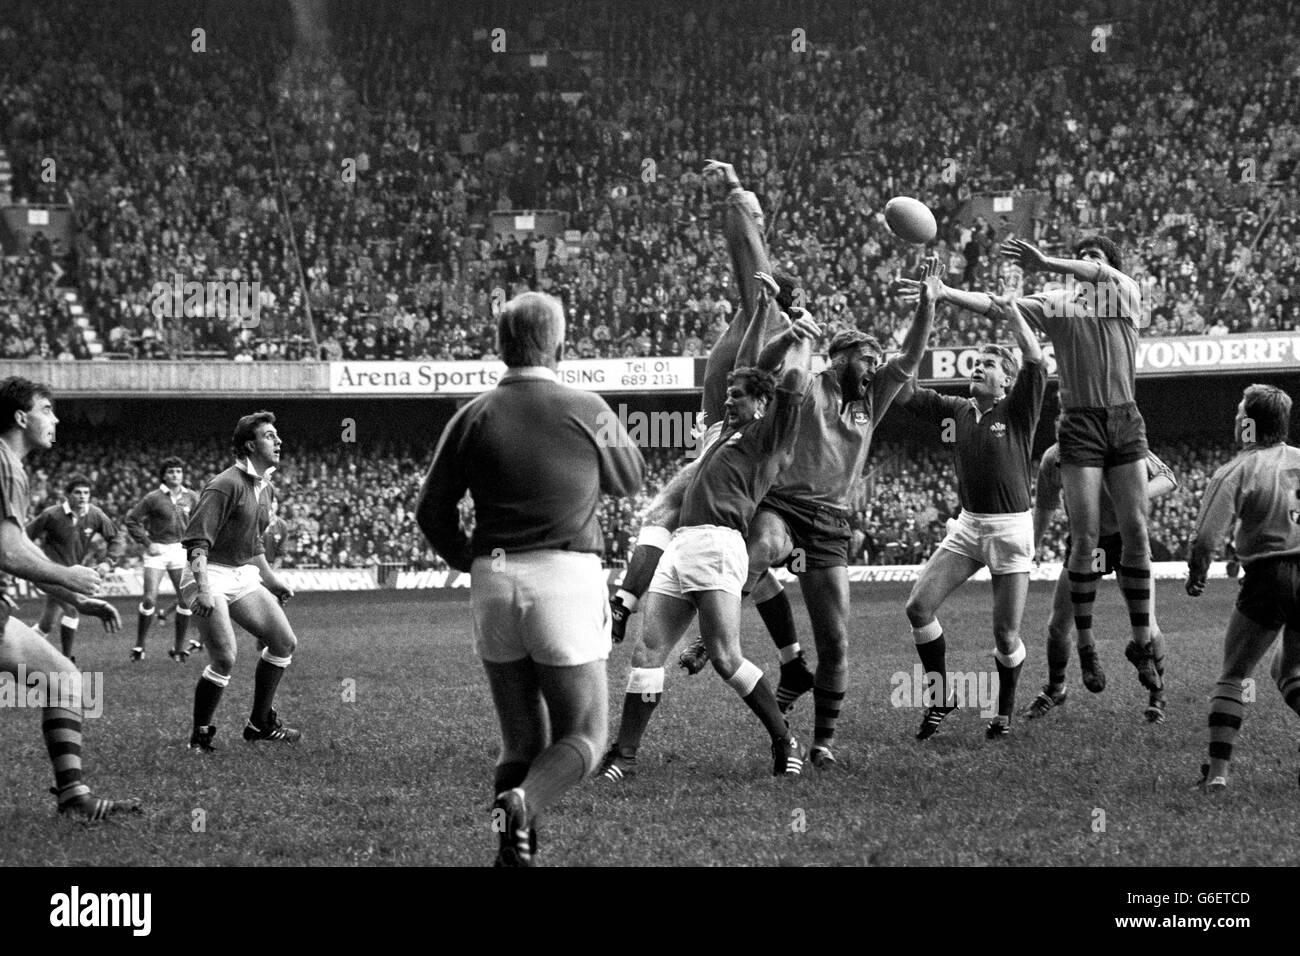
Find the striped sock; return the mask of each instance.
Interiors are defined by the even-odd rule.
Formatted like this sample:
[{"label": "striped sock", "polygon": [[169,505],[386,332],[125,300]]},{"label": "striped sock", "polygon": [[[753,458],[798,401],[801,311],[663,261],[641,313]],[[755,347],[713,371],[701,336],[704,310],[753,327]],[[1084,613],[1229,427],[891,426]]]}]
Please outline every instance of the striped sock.
[{"label": "striped sock", "polygon": [[[828,688],[820,683],[813,688],[815,725],[814,734],[814,745],[829,746],[834,734],[845,693],[844,687],[845,678],[842,672],[833,679],[834,685]],[[818,680],[825,680],[819,675]]]},{"label": "striped sock", "polygon": [[1094,644],[1092,632],[1093,620],[1093,607],[1095,600],[1097,583],[1102,575],[1099,571],[1077,572],[1072,570],[1068,571],[1075,626],[1080,644]]},{"label": "striped sock", "polygon": [[1129,613],[1134,642],[1143,647],[1151,641],[1151,613],[1153,593],[1149,555],[1140,558],[1135,562],[1124,561],[1117,569],[1117,576]]},{"label": "striped sock", "polygon": [[91,792],[82,780],[82,724],[80,711],[58,707],[45,707],[43,711],[42,732],[55,775],[55,786],[60,807]]},{"label": "striped sock", "polygon": [[1209,738],[1208,754],[1210,758],[1209,777],[1226,776],[1228,767],[1231,761],[1235,739],[1241,728],[1244,712],[1242,681],[1238,680],[1220,680],[1216,685],[1208,718]]}]

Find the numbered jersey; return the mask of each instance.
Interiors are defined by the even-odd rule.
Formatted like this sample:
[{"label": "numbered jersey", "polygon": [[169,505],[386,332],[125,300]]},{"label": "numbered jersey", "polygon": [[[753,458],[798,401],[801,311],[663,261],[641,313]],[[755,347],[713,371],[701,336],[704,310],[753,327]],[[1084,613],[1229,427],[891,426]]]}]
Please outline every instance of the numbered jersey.
[{"label": "numbered jersey", "polygon": [[1213,547],[1223,539],[1235,514],[1238,520],[1234,547],[1244,567],[1263,558],[1300,557],[1300,449],[1281,443],[1274,445],[1249,447],[1215,473],[1208,486],[1197,521],[1196,538],[1198,547]]}]

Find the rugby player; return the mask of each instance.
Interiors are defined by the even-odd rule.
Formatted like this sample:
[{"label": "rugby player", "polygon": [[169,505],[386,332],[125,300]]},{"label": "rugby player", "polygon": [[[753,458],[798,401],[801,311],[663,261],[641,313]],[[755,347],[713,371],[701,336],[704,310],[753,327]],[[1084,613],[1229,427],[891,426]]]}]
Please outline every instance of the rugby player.
[{"label": "rugby player", "polygon": [[[563,351],[565,322],[561,303],[551,296],[529,291],[505,303],[498,318],[498,351],[508,368],[496,387],[471,401],[453,417],[440,439],[416,506],[416,522],[432,546],[455,570],[470,572],[476,651],[483,662],[501,729],[501,750],[494,774],[493,828],[499,835],[496,866],[532,866],[537,853],[536,824],[540,813],[588,776],[606,744],[608,703],[606,663],[611,647],[607,582],[601,563],[604,545],[597,517],[600,493],[623,496],[635,493],[644,481],[644,460],[603,398],[559,383],[555,371]],[[473,495],[475,522],[472,538],[465,535],[458,506],[467,489]]]},{"label": "rugby player", "polygon": [[[65,565],[51,561],[25,534],[29,495],[23,460],[30,451],[49,449],[54,443],[57,423],[49,388],[17,376],[0,380],[0,571],[29,580],[46,591],[52,597],[102,621],[109,633],[119,630],[121,620],[112,605],[90,596],[100,588],[100,573],[81,564]],[[51,698],[42,711],[42,734],[54,771],[58,812],[96,821],[124,812],[141,812],[137,799],[112,800],[94,796],[82,778],[82,714],[81,687],[73,663],[33,630],[11,616],[12,600],[0,594],[0,670],[13,676],[42,673],[53,683],[57,674],[60,678],[57,704]]]},{"label": "rugby player", "polygon": [[[1047,650],[1048,682],[1021,715],[1030,719],[1041,717],[1067,700],[1066,678],[1071,635],[1074,631],[1070,584],[1067,574],[1057,578],[1048,630]],[[1035,497],[1034,526],[1035,549],[1040,544],[1060,503],[1061,487],[1059,444],[1053,444],[1044,453],[1040,463]],[[1094,554],[1094,567],[1098,566],[1103,577],[1115,573],[1120,561],[1122,546],[1112,502],[1108,494],[1103,493],[1099,522],[1098,552]],[[1106,685],[1106,677],[1094,644],[1077,641],[1083,685],[1093,693],[1101,693]],[[1149,501],[1175,490],[1179,484],[1170,468],[1153,453],[1149,452],[1146,459]],[[1166,697],[1162,691],[1150,691],[1144,715],[1149,723],[1163,723],[1166,718]],[[1163,637],[1153,608],[1151,619],[1151,633],[1157,672],[1163,676]],[[1066,563],[1068,567],[1072,546],[1071,538],[1066,537]]]},{"label": "rugby player", "polygon": [[[970,398],[947,397],[930,388],[905,388],[896,401],[909,412],[942,428],[955,446],[955,465],[961,513],[921,572],[905,606],[920,661],[931,681],[938,680],[936,703],[927,706],[916,738],[926,740],[937,732],[942,721],[958,708],[954,688],[948,686],[945,631],[935,615],[949,595],[983,566],[990,569],[993,595],[993,625],[999,692],[997,716],[986,726],[986,737],[993,739],[1009,735],[1018,677],[1027,653],[1019,635],[1034,555],[1030,489],[1032,446],[1046,389],[1047,374],[1042,350],[1034,333],[1008,299],[996,299],[996,308],[1009,325],[1022,353],[1022,368],[1009,348],[994,344],[982,346],[970,379]],[[941,281],[936,274],[925,279],[929,300],[938,300]]]},{"label": "rugby player", "polygon": [[1235,741],[1244,720],[1243,684],[1283,630],[1281,646],[1273,659],[1271,675],[1287,705],[1300,716],[1300,449],[1287,444],[1292,408],[1292,398],[1275,386],[1255,384],[1245,389],[1235,417],[1235,436],[1245,446],[1236,458],[1216,471],[1202,499],[1190,555],[1186,592],[1196,598],[1204,592],[1210,560],[1235,517],[1238,522],[1234,548],[1245,572],[1225,635],[1223,668],[1212,697],[1208,720],[1208,763],[1202,765],[1200,786],[1208,793],[1226,789]]},{"label": "rugby player", "polygon": [[240,417],[231,439],[236,462],[205,485],[181,539],[189,560],[181,579],[181,600],[194,611],[199,634],[210,660],[195,689],[191,751],[213,753],[216,728],[212,721],[236,660],[235,623],[251,633],[262,652],[256,668],[252,712],[242,732],[244,741],[266,740],[293,743],[302,738],[300,730],[284,725],[273,706],[276,690],[297,646],[297,639],[281,605],[293,596],[292,590],[276,576],[265,559],[262,536],[270,520],[270,506],[274,493],[269,479],[281,460],[281,442],[272,412],[262,411]]},{"label": "rugby player", "polygon": [[774,694],[759,667],[744,658],[740,644],[741,597],[749,566],[744,534],[761,499],[787,461],[795,441],[813,341],[821,332],[809,318],[801,315],[786,332],[765,347],[763,365],[771,364],[770,356],[779,355],[785,370],[779,386],[771,372],[762,367],[735,369],[731,374],[721,435],[692,470],[680,512],[680,524],[658,565],[647,602],[645,626],[634,651],[618,738],[602,762],[599,773],[606,780],[619,781],[633,772],[643,734],[663,695],[666,659],[698,613],[701,633],[716,671],[756,715],[771,737],[774,776],[799,776],[803,766],[799,742],[792,736]]},{"label": "rugby player", "polygon": [[[54,562],[67,566],[85,564],[96,533],[109,545],[107,560],[97,565],[95,570],[101,575],[109,573],[125,553],[125,540],[111,520],[98,506],[91,504],[91,482],[85,476],[75,475],[65,483],[65,500],[59,504],[49,506],[32,519],[26,529],[28,538],[41,546],[46,556]],[[79,615],[74,604],[48,595],[46,605],[36,631],[46,637],[58,619],[62,653],[74,663],[73,649],[79,623]]]},{"label": "rugby player", "polygon": [[[851,533],[848,513],[850,489],[862,472],[874,431],[898,393],[918,368],[933,324],[935,304],[924,284],[918,290],[918,305],[899,354],[885,363],[881,345],[874,337],[855,328],[838,331],[828,346],[829,367],[811,378],[803,393],[798,433],[789,465],[782,470],[756,512],[748,533],[749,573],[746,587],[753,587],[774,566],[786,564],[798,575],[811,622],[818,657],[814,681],[814,739],[808,756],[816,768],[827,771],[837,763],[831,747],[845,692],[847,665],[847,626],[849,613],[848,554]],[[795,701],[778,687],[778,699],[786,713]],[[929,259],[922,272],[923,278],[939,271],[938,259]]]},{"label": "rugby player", "polygon": [[198,641],[185,642],[192,611],[179,597],[186,556],[181,537],[198,502],[198,494],[183,485],[185,462],[174,455],[163,460],[159,467],[160,486],[146,494],[132,509],[125,520],[126,532],[144,548],[143,573],[143,597],[138,609],[137,636],[131,659],[138,660],[144,657],[146,639],[156,614],[159,589],[164,573],[168,576],[177,594],[174,645],[167,653],[173,661],[184,662],[200,645]]},{"label": "rugby player", "polygon": [[[1117,245],[1107,237],[1096,234],[1077,243],[1074,258],[1048,258],[1033,245],[1010,238],[1001,247],[1002,254],[1025,271],[1036,270],[1067,276],[1066,287],[1018,298],[1014,301],[1032,326],[1051,338],[1060,377],[1060,400],[1064,412],[1060,434],[1061,475],[1070,525],[1072,552],[1068,572],[1075,626],[1081,643],[1092,644],[1092,611],[1100,572],[1091,567],[1099,536],[1099,520],[1103,488],[1110,494],[1123,546],[1116,572],[1128,609],[1132,636],[1125,652],[1147,690],[1158,693],[1164,688],[1151,639],[1151,615],[1154,602],[1147,523],[1147,445],[1144,421],[1135,401],[1136,353],[1140,315],[1140,290],[1136,282],[1122,271],[1122,260]],[[942,300],[984,315],[994,306],[990,294],[942,287]]]},{"label": "rugby player", "polygon": [[[707,428],[698,448],[702,454],[720,433],[729,374],[734,368],[756,366],[761,347],[789,324],[781,316],[796,316],[803,311],[795,278],[773,271],[763,238],[764,216],[755,194],[743,189],[733,165],[710,159],[703,174],[727,190],[724,206],[724,233],[742,301],[724,333],[710,351],[706,365],[701,413]],[[648,508],[631,560],[611,604],[614,642],[623,640],[627,621],[651,583],[658,563],[676,528],[684,491],[690,480],[690,464],[661,490]],[[778,649],[782,665],[778,696],[789,703],[813,687],[813,675],[805,663],[795,630],[792,607],[778,579],[769,570],[747,591]],[[707,650],[699,640],[680,657],[680,664],[691,674],[698,673],[708,663]]]}]

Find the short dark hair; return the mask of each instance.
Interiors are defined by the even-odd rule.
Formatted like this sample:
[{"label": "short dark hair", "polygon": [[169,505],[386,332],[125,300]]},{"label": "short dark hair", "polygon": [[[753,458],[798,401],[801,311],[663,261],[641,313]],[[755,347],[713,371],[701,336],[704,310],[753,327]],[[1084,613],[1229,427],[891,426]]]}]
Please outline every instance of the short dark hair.
[{"label": "short dark hair", "polygon": [[1123,261],[1117,244],[1105,235],[1099,234],[1079,240],[1076,244],[1074,250],[1075,256],[1079,257],[1086,248],[1096,248],[1101,251],[1111,266],[1118,271],[1122,271]]},{"label": "short dark hair", "polygon": [[6,431],[15,426],[14,414],[18,411],[30,412],[38,398],[52,399],[52,392],[47,386],[18,376],[12,376],[0,381],[0,431]]},{"label": "short dark hair", "polygon": [[757,367],[742,367],[733,370],[728,376],[728,385],[740,384],[747,394],[751,397],[769,402],[775,397],[776,380],[773,373]]},{"label": "short dark hair", "polygon": [[263,410],[241,417],[238,422],[232,437],[232,446],[236,457],[246,457],[245,443],[256,439],[256,429],[263,424],[275,424],[276,418],[272,412]]},{"label": "short dark hair", "polygon": [[1245,416],[1255,422],[1255,440],[1259,445],[1272,445],[1285,441],[1289,434],[1292,400],[1286,392],[1272,385],[1252,384],[1243,391]]},{"label": "short dark hair", "polygon": [[70,495],[77,487],[86,487],[93,491],[93,485],[91,481],[87,476],[80,474],[75,474],[69,478],[64,487],[65,494]]},{"label": "short dark hair", "polygon": [[160,480],[164,478],[167,471],[172,468],[185,468],[185,462],[179,456],[171,456],[164,459],[160,464],[158,470],[158,476]]},{"label": "short dark hair", "polygon": [[1018,375],[1020,368],[1019,363],[1011,349],[997,344],[988,344],[980,347],[979,353],[995,355],[1000,359],[1003,369],[1008,378],[1009,382],[1013,382]]}]

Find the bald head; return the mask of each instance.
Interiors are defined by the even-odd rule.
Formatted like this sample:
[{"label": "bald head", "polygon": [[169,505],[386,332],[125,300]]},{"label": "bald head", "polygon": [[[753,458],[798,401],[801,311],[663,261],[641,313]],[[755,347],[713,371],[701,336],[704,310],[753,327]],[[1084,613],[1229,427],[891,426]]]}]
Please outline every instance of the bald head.
[{"label": "bald head", "polygon": [[562,306],[559,300],[552,296],[536,292],[527,292],[513,298],[503,306],[498,322],[498,344],[502,359],[508,367],[539,366],[556,367],[565,336],[565,324]]}]

